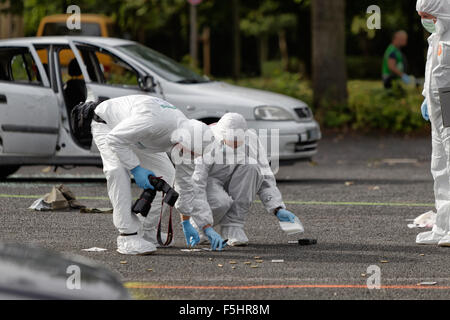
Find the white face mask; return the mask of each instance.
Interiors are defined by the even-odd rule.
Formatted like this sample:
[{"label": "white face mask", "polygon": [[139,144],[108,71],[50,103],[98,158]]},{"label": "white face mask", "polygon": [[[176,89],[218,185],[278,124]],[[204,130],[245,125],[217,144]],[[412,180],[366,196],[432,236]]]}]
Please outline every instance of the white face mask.
[{"label": "white face mask", "polygon": [[436,31],[436,26],[433,20],[431,19],[422,19],[421,21],[424,28],[430,33],[435,33]]}]

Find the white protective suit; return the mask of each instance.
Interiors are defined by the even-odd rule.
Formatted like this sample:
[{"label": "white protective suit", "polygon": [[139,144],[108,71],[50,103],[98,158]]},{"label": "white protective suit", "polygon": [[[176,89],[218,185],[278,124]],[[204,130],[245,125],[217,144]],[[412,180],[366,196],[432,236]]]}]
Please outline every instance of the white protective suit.
[{"label": "white protective suit", "polygon": [[[185,185],[192,185],[190,193],[179,196],[183,199],[178,204],[181,210],[188,207],[184,202],[195,194],[195,200],[190,208],[191,212],[205,212],[212,213],[214,220],[214,225],[219,225],[221,236],[229,240],[228,245],[245,245],[249,242],[244,230],[244,225],[251,206],[257,194],[269,213],[273,214],[276,208],[286,208],[280,192],[276,186],[276,181],[269,164],[266,152],[255,133],[248,131],[246,123],[242,116],[234,114],[227,114],[217,125],[212,127],[216,140],[215,152],[222,153],[236,154],[235,150],[229,148],[223,144],[223,140],[229,133],[228,129],[236,129],[242,132],[246,131],[247,138],[246,143],[239,148],[236,157],[226,158],[225,162],[223,157],[218,157],[213,160],[205,160],[205,156],[192,167],[184,167],[186,180],[181,183]],[[259,150],[259,157],[255,157],[253,162],[248,159],[248,155],[256,155]]]},{"label": "white protective suit", "polygon": [[434,180],[435,203],[437,211],[437,220],[431,232],[420,233],[417,237],[416,242],[420,244],[429,244],[450,245],[450,224],[449,220],[450,216],[450,128],[443,127],[443,122],[438,88],[450,88],[450,0],[419,0],[417,3],[417,11],[427,13],[437,17],[436,28],[436,32],[431,35],[428,40],[429,46],[427,57],[425,80],[425,85],[423,93],[427,101],[428,107],[428,112],[432,126],[432,159],[431,170]]},{"label": "white protective suit", "polygon": [[[179,129],[186,129],[188,134],[198,129],[203,130],[205,125],[195,120],[188,120],[183,113],[167,102],[158,98],[141,95],[116,98],[103,102],[96,108],[95,112],[106,124],[94,121],[92,123],[92,130],[93,138],[100,152],[103,163],[103,168],[107,181],[108,194],[114,209],[113,216],[114,225],[121,234],[133,234],[141,230],[142,224],[137,215],[131,212],[132,200],[130,176],[130,171],[138,165],[154,172],[156,176],[161,177],[169,184],[173,185],[175,178],[175,169],[167,154],[177,142],[193,150],[192,146],[184,145],[183,134],[178,134]],[[151,239],[145,239],[156,244],[156,229],[161,208],[162,194],[158,192],[151,209],[143,224],[144,239],[146,233],[151,234]]]}]

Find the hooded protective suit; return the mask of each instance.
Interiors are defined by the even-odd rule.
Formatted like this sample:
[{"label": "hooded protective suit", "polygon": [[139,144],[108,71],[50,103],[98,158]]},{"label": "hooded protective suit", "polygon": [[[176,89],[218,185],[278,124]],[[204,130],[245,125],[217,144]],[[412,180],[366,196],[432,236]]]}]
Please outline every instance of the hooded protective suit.
[{"label": "hooded protective suit", "polygon": [[[267,159],[266,152],[256,134],[251,131],[247,131],[247,123],[241,115],[228,113],[212,128],[216,141],[214,151],[219,157],[208,158],[211,153],[197,160],[195,166],[190,167],[185,175],[187,180],[182,183],[191,186],[190,193],[181,194],[178,204],[181,210],[188,208],[183,201],[193,203],[190,207],[191,212],[206,212],[208,217],[211,212],[214,218],[214,225],[220,225],[222,238],[229,240],[228,245],[246,245],[249,241],[244,232],[244,226],[248,212],[257,194],[269,213],[273,213],[276,208],[285,208],[281,194],[276,186],[276,181]],[[224,144],[224,140],[236,141],[241,147],[233,149]],[[181,190],[188,190],[184,186]],[[187,199],[194,199],[192,202]]]},{"label": "hooded protective suit", "polygon": [[[137,215],[131,212],[132,198],[130,180],[130,170],[139,166],[153,171],[156,176],[161,177],[168,183],[172,185],[175,179],[175,170],[167,154],[175,144],[182,142],[182,135],[176,134],[179,128],[189,132],[196,128],[204,130],[203,124],[195,120],[188,120],[183,113],[166,101],[153,97],[140,95],[122,97],[106,101],[99,105],[95,112],[106,124],[94,121],[92,123],[92,130],[93,138],[100,152],[103,163],[103,168],[107,181],[108,194],[114,209],[113,216],[114,224],[121,234],[133,234],[141,231],[142,224]],[[151,234],[151,239],[145,239],[156,244],[155,231],[161,208],[161,193],[157,193],[151,209],[143,224],[144,238],[146,234]],[[134,254],[135,249],[124,246],[122,253]],[[125,240],[118,237],[118,247],[122,246],[119,242]]]},{"label": "hooded protective suit", "polygon": [[437,212],[437,219],[436,223],[431,231],[422,233],[417,236],[416,242],[420,244],[429,244],[450,245],[450,227],[449,223],[450,213],[450,128],[445,128],[443,124],[442,114],[439,93],[440,88],[450,88],[450,0],[418,0],[416,8],[418,12],[424,12],[432,15],[437,18],[436,27],[436,32],[431,35],[428,40],[429,46],[427,57],[425,80],[425,84],[423,94],[426,99],[428,107],[428,112],[432,126],[432,160],[431,169],[434,180],[435,201]]}]

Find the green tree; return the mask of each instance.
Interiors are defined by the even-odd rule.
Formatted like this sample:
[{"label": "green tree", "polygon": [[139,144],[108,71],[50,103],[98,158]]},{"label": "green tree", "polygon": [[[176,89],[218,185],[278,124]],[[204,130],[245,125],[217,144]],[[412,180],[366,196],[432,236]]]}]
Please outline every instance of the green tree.
[{"label": "green tree", "polygon": [[241,20],[241,30],[248,36],[256,36],[259,40],[259,54],[261,69],[263,64],[268,60],[269,46],[269,37],[272,35],[278,35],[279,41],[279,48],[285,70],[288,68],[289,57],[286,38],[286,30],[295,27],[297,23],[297,18],[295,14],[289,13],[281,13],[278,11],[280,6],[279,2],[272,0],[264,0],[258,8],[250,11],[245,18]]}]

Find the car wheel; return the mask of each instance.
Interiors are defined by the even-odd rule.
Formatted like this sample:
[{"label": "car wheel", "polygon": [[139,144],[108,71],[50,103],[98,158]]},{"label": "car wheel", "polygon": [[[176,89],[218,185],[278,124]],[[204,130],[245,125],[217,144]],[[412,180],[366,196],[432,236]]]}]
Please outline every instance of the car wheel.
[{"label": "car wheel", "polygon": [[14,173],[19,170],[20,166],[0,166],[0,179],[4,179],[8,177],[8,176],[13,174]]}]

